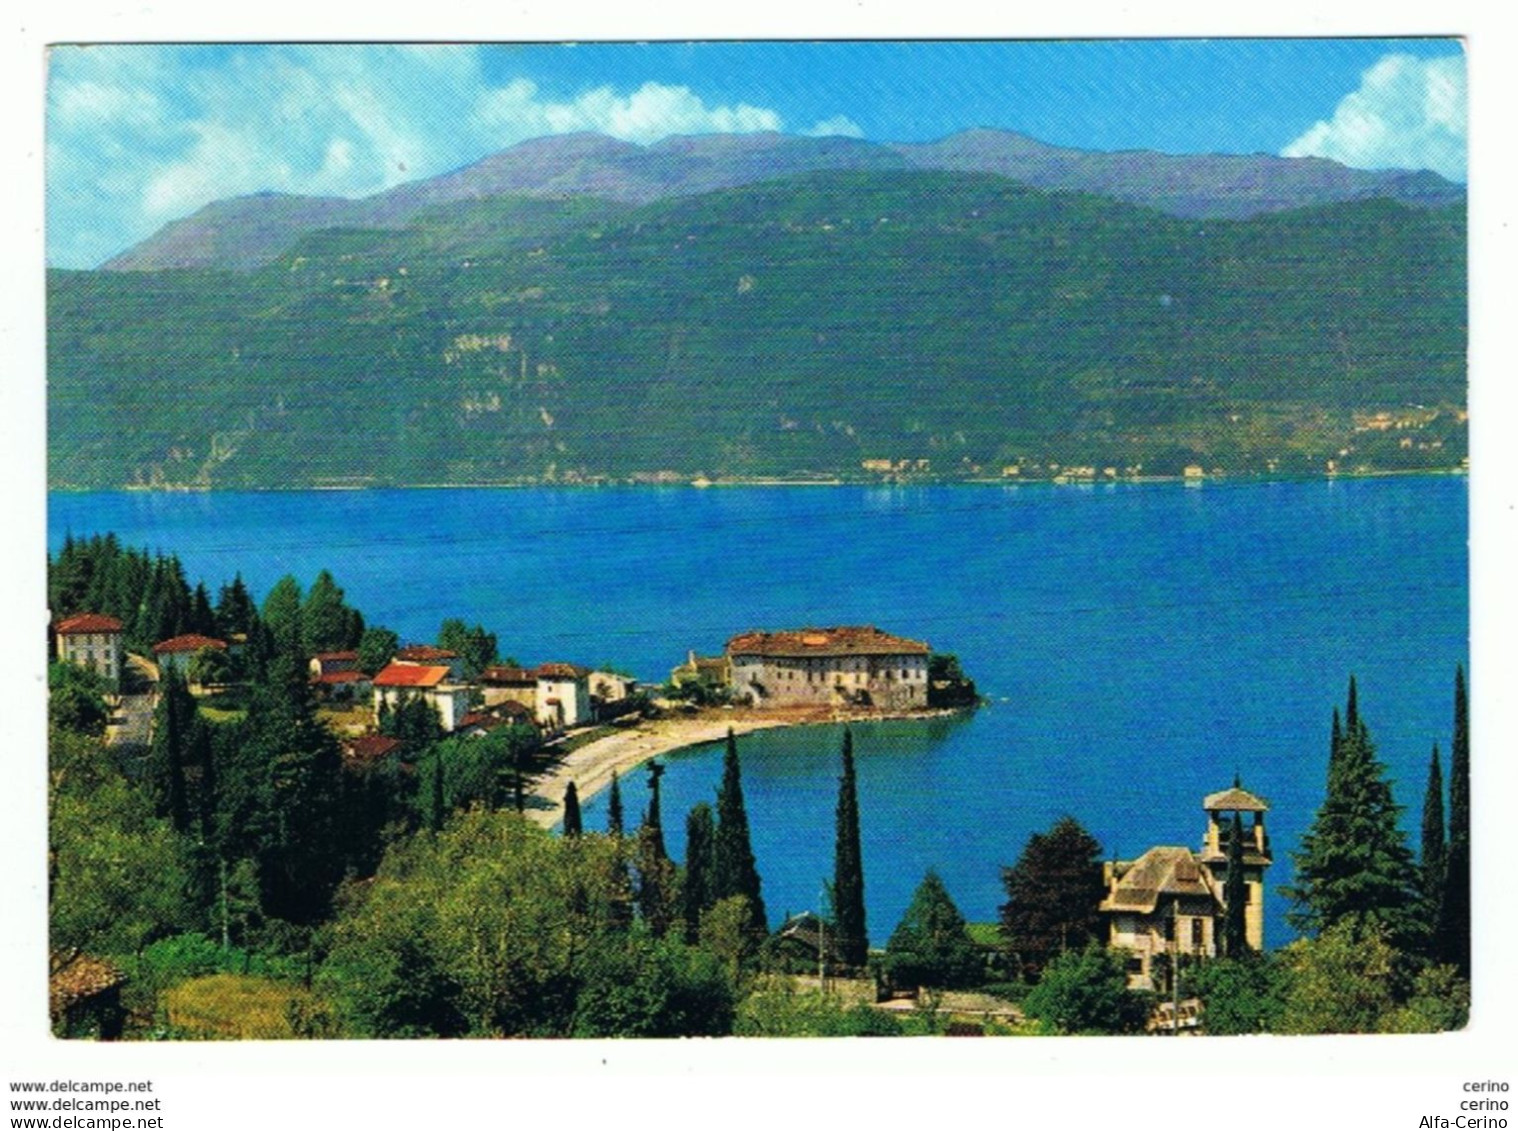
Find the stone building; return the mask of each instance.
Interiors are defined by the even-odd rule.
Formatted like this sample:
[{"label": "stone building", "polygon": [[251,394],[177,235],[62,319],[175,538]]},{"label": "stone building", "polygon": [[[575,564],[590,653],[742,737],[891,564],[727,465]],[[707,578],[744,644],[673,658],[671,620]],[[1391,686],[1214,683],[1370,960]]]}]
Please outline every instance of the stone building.
[{"label": "stone building", "polygon": [[1103,866],[1108,892],[1099,909],[1109,918],[1109,947],[1127,951],[1130,987],[1168,991],[1171,971],[1177,958],[1206,959],[1219,955],[1226,909],[1225,891],[1232,813],[1249,814],[1252,819],[1244,825],[1245,941],[1252,950],[1263,950],[1263,872],[1272,862],[1262,814],[1269,808],[1263,800],[1243,790],[1236,779],[1233,788],[1206,796],[1202,805],[1209,818],[1200,854],[1179,846],[1155,846],[1133,861],[1110,861]]},{"label": "stone building", "polygon": [[122,657],[123,623],[115,618],[101,614],[82,613],[59,620],[54,626],[58,660],[91,670],[114,686],[120,682]]},{"label": "stone building", "polygon": [[729,639],[725,652],[731,664],[731,684],[735,698],[758,707],[797,706],[858,706],[898,710],[927,707],[929,644],[888,634],[872,626],[841,626],[769,632],[749,632]]}]

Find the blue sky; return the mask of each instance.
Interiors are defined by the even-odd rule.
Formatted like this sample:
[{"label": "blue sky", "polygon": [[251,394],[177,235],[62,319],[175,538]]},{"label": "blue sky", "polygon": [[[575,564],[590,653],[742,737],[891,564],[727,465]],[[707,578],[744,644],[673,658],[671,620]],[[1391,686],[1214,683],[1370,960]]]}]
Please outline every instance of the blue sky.
[{"label": "blue sky", "polygon": [[1055,144],[1094,149],[1146,148],[1170,152],[1256,152],[1327,156],[1355,166],[1425,168],[1464,181],[1466,156],[1465,63],[1459,42],[1450,39],[1196,40],[660,43],[651,44],[59,46],[50,52],[47,103],[48,261],[55,266],[90,267],[215,199],[263,190],[356,197],[458,167],[523,139],[590,129],[645,144],[671,134],[758,130],[846,134],[882,141],[924,141],[976,126],[1012,129]]}]

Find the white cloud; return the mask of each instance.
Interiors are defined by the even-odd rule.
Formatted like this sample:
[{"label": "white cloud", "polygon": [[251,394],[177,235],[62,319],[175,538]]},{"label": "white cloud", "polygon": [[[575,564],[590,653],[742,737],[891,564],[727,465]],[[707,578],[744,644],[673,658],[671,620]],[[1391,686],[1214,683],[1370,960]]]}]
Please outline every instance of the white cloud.
[{"label": "white cloud", "polygon": [[1317,156],[1329,158],[1353,167],[1429,169],[1457,182],[1466,180],[1467,141],[1465,61],[1461,55],[1422,60],[1403,54],[1386,55],[1362,75],[1360,87],[1340,101],[1331,119],[1319,121],[1281,151],[1283,156]]},{"label": "white cloud", "polygon": [[518,79],[481,95],[475,108],[474,121],[494,134],[501,145],[547,133],[598,132],[631,142],[648,143],[670,135],[721,132],[775,131],[782,128],[782,118],[775,111],[742,103],[732,106],[709,106],[687,86],[671,86],[649,81],[630,94],[622,95],[609,86],[598,87],[567,100],[556,101],[542,98],[535,84],[525,79]]},{"label": "white cloud", "polygon": [[802,133],[806,136],[816,137],[833,136],[843,136],[855,138],[864,138],[864,130],[845,115],[836,115],[818,122]]},{"label": "white cloud", "polygon": [[[543,134],[594,131],[642,144],[673,134],[782,130],[779,112],[742,102],[712,103],[688,86],[649,81],[631,89],[601,86],[564,96],[549,96],[526,77],[486,79],[482,49],[476,46],[264,45],[55,47],[49,57],[48,118],[48,260],[56,265],[89,266],[214,200],[263,190],[358,197],[467,164],[507,145]],[[846,118],[834,117],[815,128],[842,133],[858,131]]]}]

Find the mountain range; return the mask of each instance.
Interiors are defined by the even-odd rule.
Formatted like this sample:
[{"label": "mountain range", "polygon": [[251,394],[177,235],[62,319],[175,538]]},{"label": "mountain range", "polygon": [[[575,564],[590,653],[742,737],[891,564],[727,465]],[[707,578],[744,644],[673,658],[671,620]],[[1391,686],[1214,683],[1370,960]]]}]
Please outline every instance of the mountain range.
[{"label": "mountain range", "polygon": [[980,128],[924,144],[886,144],[845,137],[803,137],[769,133],[670,137],[646,147],[592,133],[534,138],[447,174],[401,185],[361,200],[266,193],[214,202],[104,263],[111,270],[217,267],[244,270],[268,263],[303,234],[329,227],[399,227],[430,206],[509,195],[555,198],[588,196],[623,204],[639,205],[811,172],[934,170],[992,174],[1043,190],[1089,193],[1187,218],[1240,218],[1314,205],[1378,198],[1426,208],[1462,204],[1465,188],[1429,172],[1358,170],[1320,158],[1285,158],[1268,155],[1175,155],[1144,151],[1108,153],[1052,146],[1014,132]]}]

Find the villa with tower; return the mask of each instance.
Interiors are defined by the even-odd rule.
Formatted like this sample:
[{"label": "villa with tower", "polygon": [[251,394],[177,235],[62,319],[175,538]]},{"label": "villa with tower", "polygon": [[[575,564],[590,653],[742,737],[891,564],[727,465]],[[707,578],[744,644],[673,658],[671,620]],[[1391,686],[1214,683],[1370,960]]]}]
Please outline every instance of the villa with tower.
[{"label": "villa with tower", "polygon": [[1155,846],[1133,861],[1111,861],[1103,866],[1107,893],[1099,908],[1109,921],[1108,947],[1128,952],[1128,975],[1130,988],[1169,990],[1171,972],[1182,955],[1194,960],[1215,957],[1221,952],[1227,904],[1225,893],[1233,828],[1240,829],[1245,900],[1243,920],[1245,945],[1256,951],[1263,949],[1264,872],[1272,862],[1264,821],[1268,803],[1242,788],[1237,778],[1231,788],[1205,796],[1202,805],[1208,821],[1200,851],[1180,846]]}]

